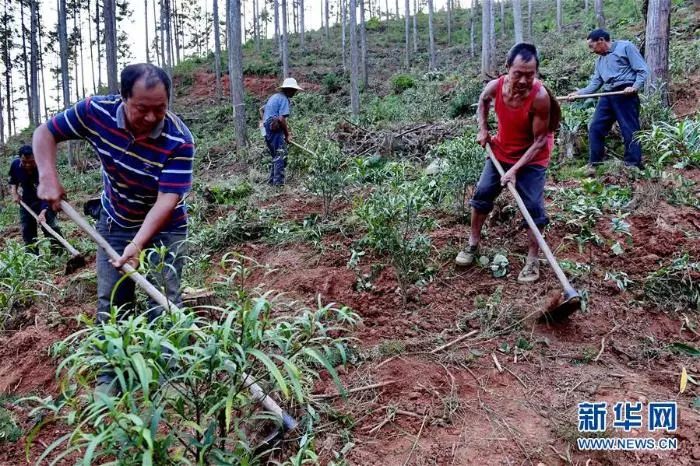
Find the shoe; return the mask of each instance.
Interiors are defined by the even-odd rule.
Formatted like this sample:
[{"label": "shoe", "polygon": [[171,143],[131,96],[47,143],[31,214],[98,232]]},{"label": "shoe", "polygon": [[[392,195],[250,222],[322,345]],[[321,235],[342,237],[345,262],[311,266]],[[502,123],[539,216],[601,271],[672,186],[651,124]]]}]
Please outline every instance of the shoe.
[{"label": "shoe", "polygon": [[531,283],[537,281],[539,278],[539,259],[532,259],[528,258],[524,267],[521,271],[518,277],[518,283]]},{"label": "shoe", "polygon": [[596,170],[596,166],[594,165],[588,164],[586,167],[585,171],[585,175],[588,177],[595,177],[597,173]]},{"label": "shoe", "polygon": [[469,245],[467,247],[460,251],[455,260],[456,265],[461,266],[467,266],[473,264],[477,254],[478,250],[478,245],[473,246]]}]

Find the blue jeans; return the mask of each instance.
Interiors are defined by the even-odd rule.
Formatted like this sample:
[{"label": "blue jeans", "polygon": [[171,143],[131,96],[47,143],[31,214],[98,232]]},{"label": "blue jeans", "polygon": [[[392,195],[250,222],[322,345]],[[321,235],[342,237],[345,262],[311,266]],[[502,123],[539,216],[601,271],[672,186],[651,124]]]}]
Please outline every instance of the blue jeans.
[{"label": "blue jeans", "polygon": [[[546,168],[538,165],[524,165],[518,172],[516,176],[516,188],[533,220],[538,227],[542,227],[548,224],[549,220],[546,214],[544,202],[544,186],[546,178]],[[502,191],[501,177],[492,161],[488,158],[485,165],[470,204],[479,213],[487,214],[494,208],[494,201]],[[502,167],[505,172],[513,166],[509,164],[501,163]]]},{"label": "blue jeans", "polygon": [[[167,256],[162,258],[156,252],[150,252],[147,256],[150,266],[150,272],[146,277],[176,305],[181,305],[180,283],[185,252],[186,231],[180,232],[162,232],[156,235],[145,248],[164,246],[168,248]],[[130,279],[124,279],[117,285],[123,275],[109,261],[108,255],[102,248],[98,248],[97,257],[98,304],[97,315],[97,322],[104,322],[109,319],[111,306],[121,307],[125,305],[133,306],[135,299],[135,283]],[[127,245],[135,236],[139,229],[126,229],[113,222],[107,213],[103,209],[96,226],[97,230],[115,250],[118,254],[122,254]],[[148,317],[150,322],[160,315],[164,310],[149,298],[149,306]]]},{"label": "blue jeans", "polygon": [[640,110],[640,101],[637,94],[631,95],[621,95],[601,97],[596,107],[589,129],[589,164],[596,165],[603,163],[605,153],[604,140],[616,120],[619,124],[624,142],[624,164],[630,166],[642,167],[642,157],[640,144],[633,139],[634,133],[640,130],[639,114]]},{"label": "blue jeans", "polygon": [[[19,208],[19,214],[23,241],[30,251],[34,253],[38,252],[36,245],[34,244],[37,240],[38,236],[38,223],[32,215],[21,206]],[[56,214],[50,207],[46,212],[46,223],[61,236],[61,231],[57,225]],[[62,245],[42,227],[41,228],[45,237],[50,239],[52,246],[60,250],[62,249]],[[32,202],[26,202],[35,214],[39,214],[41,210],[41,202],[36,201]]]},{"label": "blue jeans", "polygon": [[270,175],[267,182],[272,185],[283,185],[285,181],[285,174],[287,159],[287,146],[283,130],[272,131],[270,124],[272,120],[271,118],[264,124],[266,132],[265,141],[272,158],[271,169]]}]

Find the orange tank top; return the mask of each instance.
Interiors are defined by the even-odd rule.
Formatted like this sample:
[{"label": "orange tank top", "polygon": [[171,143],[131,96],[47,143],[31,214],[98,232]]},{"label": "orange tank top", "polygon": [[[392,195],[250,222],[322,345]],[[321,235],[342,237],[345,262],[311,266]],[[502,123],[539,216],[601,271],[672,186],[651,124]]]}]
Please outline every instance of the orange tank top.
[{"label": "orange tank top", "polygon": [[[500,76],[496,90],[495,109],[498,122],[498,128],[496,136],[491,140],[491,148],[496,158],[502,163],[515,164],[525,153],[534,142],[534,135],[532,129],[532,109],[533,103],[542,86],[540,80],[535,80],[531,92],[523,103],[521,107],[515,108],[508,106],[503,99],[503,88],[505,76]],[[547,137],[547,144],[540,152],[536,154],[529,164],[547,167],[554,144],[554,134],[550,132]]]}]

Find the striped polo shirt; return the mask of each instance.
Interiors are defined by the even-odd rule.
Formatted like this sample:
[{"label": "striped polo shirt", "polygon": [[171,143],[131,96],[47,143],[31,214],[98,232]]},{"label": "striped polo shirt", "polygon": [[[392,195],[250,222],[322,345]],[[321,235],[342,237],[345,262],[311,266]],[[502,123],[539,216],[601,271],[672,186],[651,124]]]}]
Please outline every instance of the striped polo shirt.
[{"label": "striped polo shirt", "polygon": [[127,128],[122,98],[118,95],[105,96],[91,96],[47,121],[47,125],[57,142],[73,139],[84,139],[92,145],[101,161],[103,182],[102,205],[112,221],[124,228],[137,228],[141,226],[147,214],[154,204],[159,192],[181,194],[181,200],[173,212],[169,222],[162,231],[177,231],[187,227],[187,214],[184,196],[191,188],[194,153],[193,137],[184,123],[172,112],[168,111],[165,118],[150,134],[135,138]]}]

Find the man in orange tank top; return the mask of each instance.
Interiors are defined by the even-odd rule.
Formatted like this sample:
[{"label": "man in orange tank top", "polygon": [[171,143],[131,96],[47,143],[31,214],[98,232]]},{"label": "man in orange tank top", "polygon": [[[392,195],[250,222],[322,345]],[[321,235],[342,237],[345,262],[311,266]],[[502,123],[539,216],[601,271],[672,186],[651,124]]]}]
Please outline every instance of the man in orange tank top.
[{"label": "man in orange tank top", "polygon": [[[539,62],[536,48],[533,44],[521,43],[515,45],[509,52],[506,63],[508,70],[507,74],[489,82],[481,94],[478,110],[479,132],[476,139],[482,146],[489,145],[506,172],[502,178],[489,158],[487,160],[472,200],[471,229],[468,246],[455,258],[458,266],[472,265],[477,254],[482,227],[498,196],[507,182],[513,181],[536,225],[541,229],[549,222],[544,205],[544,187],[547,167],[554,142],[553,134],[559,122],[560,114],[558,105],[545,88],[536,78]],[[533,234],[529,231],[529,244],[527,262],[517,278],[520,283],[531,283],[539,278],[538,244]],[[488,124],[489,109],[493,101],[498,121],[497,135],[491,137]]]}]

